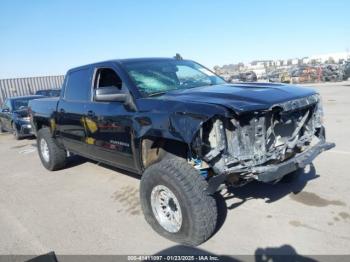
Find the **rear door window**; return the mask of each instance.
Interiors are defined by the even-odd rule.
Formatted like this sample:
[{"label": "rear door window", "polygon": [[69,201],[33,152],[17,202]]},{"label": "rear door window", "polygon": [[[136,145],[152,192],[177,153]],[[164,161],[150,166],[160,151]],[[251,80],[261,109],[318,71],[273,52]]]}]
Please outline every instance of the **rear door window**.
[{"label": "rear door window", "polygon": [[87,69],[79,69],[81,70],[72,71],[69,73],[65,92],[65,99],[71,101],[90,101],[91,97],[91,72],[89,68],[85,68]]}]

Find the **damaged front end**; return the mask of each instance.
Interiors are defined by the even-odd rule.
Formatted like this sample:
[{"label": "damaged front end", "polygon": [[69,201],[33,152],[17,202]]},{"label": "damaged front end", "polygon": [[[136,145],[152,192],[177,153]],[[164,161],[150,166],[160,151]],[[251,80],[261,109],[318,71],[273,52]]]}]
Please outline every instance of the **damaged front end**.
[{"label": "damaged front end", "polygon": [[324,128],[322,124],[323,112],[319,94],[274,105],[267,110],[243,114],[235,118],[225,118],[215,117],[204,123],[192,145],[197,156],[204,161],[205,167],[210,166],[211,176],[207,178],[209,182],[208,193],[214,193],[223,182],[233,185],[241,185],[252,180],[257,180],[265,182],[272,182],[277,181],[287,174],[304,167],[312,162],[314,158],[323,151],[333,148],[335,144],[326,142]]}]

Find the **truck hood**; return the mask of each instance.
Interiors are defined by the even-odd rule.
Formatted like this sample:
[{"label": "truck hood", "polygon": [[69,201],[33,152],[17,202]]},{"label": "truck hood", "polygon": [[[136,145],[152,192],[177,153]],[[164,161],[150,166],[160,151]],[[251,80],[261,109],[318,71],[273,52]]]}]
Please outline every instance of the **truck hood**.
[{"label": "truck hood", "polygon": [[206,86],[182,90],[171,91],[160,97],[162,99],[185,102],[206,103],[220,105],[233,110],[238,114],[250,111],[268,109],[274,105],[284,102],[312,95],[316,93],[313,89],[291,85],[264,83],[238,83],[236,84],[230,84]]}]

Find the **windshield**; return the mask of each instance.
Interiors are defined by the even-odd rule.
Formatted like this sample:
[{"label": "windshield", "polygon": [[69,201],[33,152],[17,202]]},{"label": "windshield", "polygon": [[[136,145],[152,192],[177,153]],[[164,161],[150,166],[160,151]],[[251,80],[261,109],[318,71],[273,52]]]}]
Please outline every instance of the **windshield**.
[{"label": "windshield", "polygon": [[163,94],[169,91],[181,89],[186,89],[210,85],[222,84],[226,83],[224,80],[217,76],[207,69],[191,61],[177,60],[171,60],[161,61],[129,62],[125,63],[126,70],[133,81],[143,95],[148,96]]},{"label": "windshield", "polygon": [[36,92],[36,95],[40,95],[50,97],[56,97],[60,96],[60,90],[58,89],[56,90],[40,90]]},{"label": "windshield", "polygon": [[60,95],[60,90],[51,90],[50,92],[50,96],[53,97],[59,97]]},{"label": "windshield", "polygon": [[12,105],[13,103],[13,111],[15,111],[25,109],[28,107],[28,104],[30,100],[35,99],[33,98],[21,98],[23,99],[19,99],[13,100]]}]

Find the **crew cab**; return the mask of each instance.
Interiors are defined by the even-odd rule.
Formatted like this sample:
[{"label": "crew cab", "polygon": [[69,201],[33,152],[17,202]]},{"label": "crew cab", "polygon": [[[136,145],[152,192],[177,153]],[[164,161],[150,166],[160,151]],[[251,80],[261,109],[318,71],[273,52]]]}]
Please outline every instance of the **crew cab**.
[{"label": "crew cab", "polygon": [[243,83],[229,84],[206,68],[195,62],[178,58],[151,58],[114,60],[87,65],[72,69],[67,72],[60,97],[35,100],[30,103],[32,124],[37,136],[38,151],[42,164],[51,171],[64,168],[68,154],[77,154],[141,175],[140,199],[145,218],[155,231],[167,238],[184,244],[197,245],[207,240],[214,232],[218,216],[216,203],[213,194],[225,187],[240,186],[251,181],[276,182],[286,175],[309,164],[323,151],[335,147],[333,143],[326,142],[322,107],[320,96],[312,89],[289,85],[269,83]]}]

